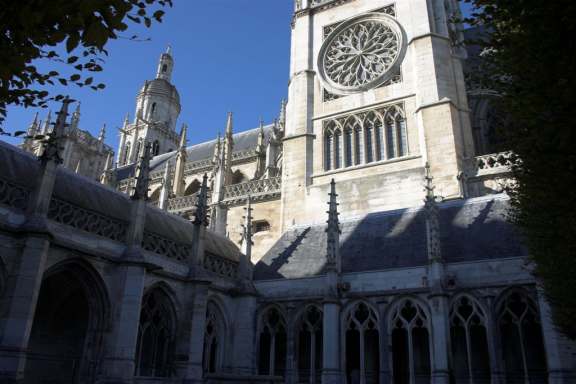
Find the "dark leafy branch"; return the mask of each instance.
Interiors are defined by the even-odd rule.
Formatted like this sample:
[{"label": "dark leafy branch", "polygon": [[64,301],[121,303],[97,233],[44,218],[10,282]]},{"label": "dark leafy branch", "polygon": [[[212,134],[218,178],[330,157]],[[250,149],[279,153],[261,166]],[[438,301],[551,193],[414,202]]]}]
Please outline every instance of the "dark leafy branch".
[{"label": "dark leafy branch", "polygon": [[[15,105],[27,107],[45,107],[50,100],[60,101],[64,99],[65,95],[52,95],[45,87],[58,84],[65,86],[71,85],[99,90],[104,89],[106,84],[96,82],[93,74],[103,71],[104,57],[108,55],[105,46],[111,40],[126,38],[120,34],[127,31],[130,23],[143,25],[149,27],[155,22],[161,22],[165,13],[163,9],[172,6],[172,0],[49,0],[26,1],[0,0],[0,82],[0,134],[8,134],[1,127],[6,115],[7,105]],[[71,71],[67,74],[54,70],[44,72],[39,70],[34,62],[42,59],[62,64]],[[136,35],[132,35],[128,40],[143,41]]]}]

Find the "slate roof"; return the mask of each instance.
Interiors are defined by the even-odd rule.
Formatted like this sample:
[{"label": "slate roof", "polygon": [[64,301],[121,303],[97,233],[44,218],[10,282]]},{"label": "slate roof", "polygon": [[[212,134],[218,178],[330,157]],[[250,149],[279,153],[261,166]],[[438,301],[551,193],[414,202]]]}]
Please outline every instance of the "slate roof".
[{"label": "slate roof", "polygon": [[[234,143],[233,152],[238,152],[256,148],[260,127],[249,130],[234,134],[233,139]],[[187,147],[187,162],[194,162],[202,160],[211,159],[214,153],[214,149],[217,141],[216,139]],[[163,168],[166,162],[176,157],[177,150],[154,157],[150,162],[151,172]],[[119,168],[118,167],[116,176],[118,181],[134,176],[135,168],[135,164]],[[272,133],[273,124],[264,126],[264,143]]]},{"label": "slate roof", "polygon": [[[420,208],[369,214],[362,218],[349,220],[341,222],[340,249],[344,273],[358,272],[422,266],[427,264],[425,214]],[[440,210],[442,255],[447,262],[471,261],[489,259],[523,256],[526,252],[514,227],[505,221],[508,204],[507,200],[501,197],[482,198],[443,203]],[[256,280],[268,280],[309,277],[323,274],[326,261],[326,241],[325,224],[295,228],[284,233],[274,246],[268,251],[256,266],[254,275]]]},{"label": "slate roof", "polygon": [[[91,179],[82,176],[62,167],[58,166],[53,196],[72,204],[75,206],[126,222],[131,221],[131,202],[129,197],[125,194],[103,185]],[[37,157],[7,143],[0,141],[0,179],[7,181],[30,190],[34,188],[40,176],[40,164]],[[156,234],[179,243],[192,244],[193,225],[189,221],[179,216],[167,213],[151,206],[146,206],[145,230]],[[238,261],[240,256],[240,250],[230,239],[207,230],[205,247],[207,251],[225,258]]]}]

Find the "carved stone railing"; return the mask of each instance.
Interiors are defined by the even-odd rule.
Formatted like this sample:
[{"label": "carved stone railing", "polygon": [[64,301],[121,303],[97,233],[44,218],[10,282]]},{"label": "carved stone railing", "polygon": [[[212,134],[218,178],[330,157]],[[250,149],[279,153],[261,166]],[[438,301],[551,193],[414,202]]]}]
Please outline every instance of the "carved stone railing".
[{"label": "carved stone railing", "polygon": [[142,244],[142,248],[148,251],[179,261],[185,261],[192,251],[192,246],[189,244],[179,243],[148,231],[145,231],[143,237]]},{"label": "carved stone railing", "polygon": [[205,252],[205,255],[203,264],[205,269],[212,272],[224,277],[232,278],[236,278],[238,274],[238,263],[220,256],[213,254],[209,252]]},{"label": "carved stone railing", "polygon": [[[198,193],[192,195],[180,197],[173,198],[168,200],[168,211],[172,213],[178,213],[188,211],[192,209],[196,204],[198,200]],[[210,202],[208,197],[208,205]]]},{"label": "carved stone railing", "polygon": [[134,178],[128,178],[118,182],[117,187],[118,190],[126,193],[129,192],[130,187],[134,186],[135,180]]},{"label": "carved stone railing", "polygon": [[510,151],[509,151],[479,156],[475,157],[472,166],[472,173],[468,176],[479,177],[491,175],[508,173],[511,171],[511,167],[517,160],[517,156]]},{"label": "carved stone railing", "polygon": [[203,159],[205,160],[201,160],[193,162],[187,162],[184,167],[185,174],[189,174],[198,172],[200,170],[205,169],[209,169],[212,167],[212,163],[211,159]]},{"label": "carved stone railing", "polygon": [[258,153],[256,149],[248,149],[248,150],[233,152],[232,155],[232,161],[242,161],[254,158],[258,155]]},{"label": "carved stone railing", "polygon": [[281,177],[274,177],[274,178],[255,180],[243,183],[235,184],[225,187],[224,194],[224,202],[227,204],[235,204],[243,201],[250,195],[255,200],[273,199],[279,197],[281,192]]},{"label": "carved stone railing", "polygon": [[7,205],[19,209],[23,210],[27,207],[30,195],[30,191],[25,188],[1,179],[0,180],[0,204]]},{"label": "carved stone railing", "polygon": [[97,212],[82,208],[62,200],[56,198],[52,198],[49,209],[48,218],[59,223],[93,234],[111,239],[122,243],[125,239],[128,227],[128,223],[102,214]]}]

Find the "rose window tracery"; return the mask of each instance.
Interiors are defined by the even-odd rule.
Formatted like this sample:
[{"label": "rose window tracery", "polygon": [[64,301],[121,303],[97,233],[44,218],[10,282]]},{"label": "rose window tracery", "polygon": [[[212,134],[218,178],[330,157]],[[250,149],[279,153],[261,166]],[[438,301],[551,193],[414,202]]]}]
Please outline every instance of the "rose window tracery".
[{"label": "rose window tracery", "polygon": [[329,35],[320,51],[318,66],[322,80],[330,91],[342,94],[358,92],[378,86],[388,80],[394,73],[393,69],[399,62],[403,53],[403,39],[400,27],[395,20],[387,15],[373,13],[344,22]]}]

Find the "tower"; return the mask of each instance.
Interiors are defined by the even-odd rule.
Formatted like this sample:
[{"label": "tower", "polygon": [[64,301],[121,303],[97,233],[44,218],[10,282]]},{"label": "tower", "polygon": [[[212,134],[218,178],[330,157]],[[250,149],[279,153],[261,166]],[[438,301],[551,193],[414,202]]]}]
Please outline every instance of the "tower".
[{"label": "tower", "polygon": [[303,0],[296,2],[292,28],[289,98],[284,140],[282,198],[283,227],[321,221],[314,207],[321,205],[332,178],[339,184],[341,210],[349,215],[363,215],[372,212],[419,205],[424,166],[428,161],[439,194],[448,199],[463,196],[457,177],[462,170],[465,159],[474,155],[461,61],[466,57],[458,45],[460,27],[450,21],[459,12],[456,0],[407,0],[393,3],[388,0]]},{"label": "tower", "polygon": [[150,143],[152,157],[176,150],[179,143],[179,136],[176,130],[176,123],[181,110],[179,93],[171,81],[172,72],[174,67],[174,60],[169,46],[165,53],[161,53],[155,78],[146,82],[137,94],[135,116],[132,124],[126,120],[120,134],[120,140],[118,160],[119,166],[134,164],[141,155],[146,143]]}]

